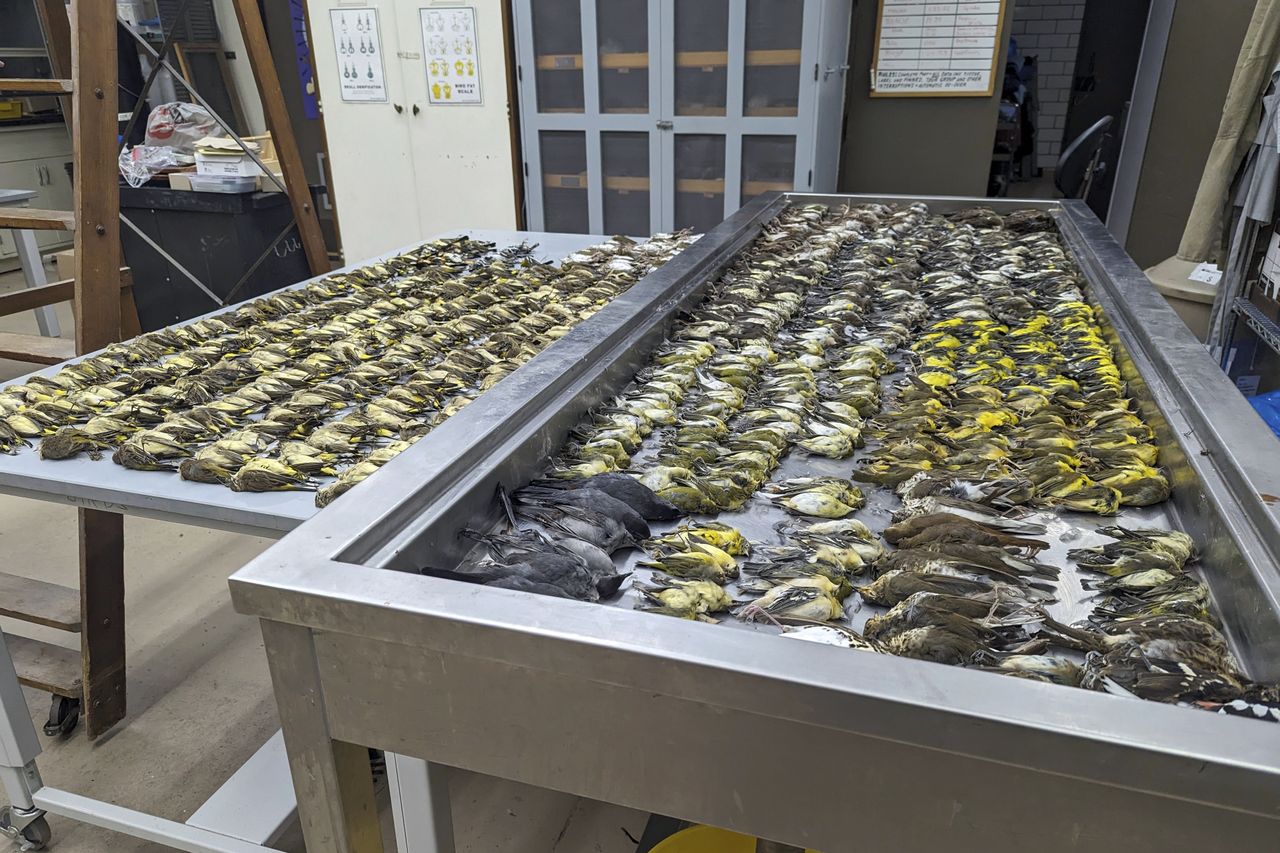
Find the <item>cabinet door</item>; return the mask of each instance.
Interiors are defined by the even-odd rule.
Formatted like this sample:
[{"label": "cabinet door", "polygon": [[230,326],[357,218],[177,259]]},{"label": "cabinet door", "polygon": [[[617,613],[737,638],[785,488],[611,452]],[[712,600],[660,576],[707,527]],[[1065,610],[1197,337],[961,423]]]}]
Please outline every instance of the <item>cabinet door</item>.
[{"label": "cabinet door", "polygon": [[[311,0],[309,6],[313,40],[313,63],[323,105],[333,187],[333,201],[338,214],[345,258],[349,264],[422,239],[418,197],[410,137],[410,110],[398,53],[415,50],[412,30],[402,31],[393,0],[369,0],[354,8],[337,0]],[[366,52],[370,42],[362,30],[376,26],[380,42],[387,101],[347,102],[342,99],[342,75],[361,63],[373,62]],[[348,11],[346,18],[340,15],[336,35],[331,10]],[[339,56],[335,35],[344,47],[344,56]],[[343,20],[349,21],[345,35],[341,30]],[[374,10],[374,15],[360,14],[363,9]]]},{"label": "cabinet door", "polygon": [[660,227],[658,180],[661,170],[658,123],[660,51],[659,0],[519,0],[514,8],[527,212],[531,229],[647,236]]},{"label": "cabinet door", "polygon": [[[515,229],[517,217],[510,106],[507,85],[507,61],[502,12],[498,3],[455,6],[434,5],[424,0],[401,0],[397,3],[401,50],[401,65],[409,107],[407,111],[423,237],[461,229]],[[460,80],[478,81],[478,102],[451,102],[447,82]],[[433,57],[445,57],[437,61],[444,76],[439,97],[428,86],[428,70]]]},{"label": "cabinet door", "polygon": [[813,177],[811,188],[816,192],[836,192],[840,151],[840,143],[843,131],[845,96],[849,65],[849,46],[851,34],[852,0],[826,0],[822,9],[818,47],[816,91],[812,123],[812,137]]},{"label": "cabinet door", "polygon": [[[67,164],[72,161],[69,156],[45,158],[31,162],[41,184],[39,198],[31,200],[32,205],[47,209],[62,210],[72,210],[74,206],[74,191],[71,177],[67,170]],[[67,245],[73,242],[72,233],[63,231],[36,231],[37,244],[42,248]]]},{"label": "cabinet door", "polygon": [[808,187],[812,158],[810,148],[797,144],[806,121],[811,121],[814,105],[814,59],[817,45],[817,22],[822,4],[817,0],[663,0],[662,40],[673,47],[663,68],[662,109],[670,129],[663,139],[663,172],[668,176],[662,212],[663,227],[707,230],[762,192]]}]

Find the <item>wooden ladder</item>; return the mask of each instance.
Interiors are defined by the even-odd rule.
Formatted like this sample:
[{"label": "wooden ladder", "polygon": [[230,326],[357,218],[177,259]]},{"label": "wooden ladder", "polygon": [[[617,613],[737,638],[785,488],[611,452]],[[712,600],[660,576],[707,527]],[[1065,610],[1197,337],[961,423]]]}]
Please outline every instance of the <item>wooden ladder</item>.
[{"label": "wooden ladder", "polygon": [[[43,26],[55,80],[0,78],[0,92],[58,95],[70,125],[74,151],[74,212],[0,207],[0,227],[74,232],[75,278],[0,296],[0,316],[72,299],[75,316],[74,353],[70,342],[31,335],[0,335],[0,356],[52,365],[140,333],[128,269],[121,267],[118,150],[116,4],[105,0],[34,0]],[[27,638],[5,635],[20,681],[55,695],[46,734],[70,730],[82,712],[87,735],[93,739],[119,722],[126,714],[123,516],[118,512],[78,507],[79,590],[0,572],[0,615],[80,634],[80,651]],[[256,0],[234,0],[235,9],[302,243],[313,275],[329,271],[330,264]]]},{"label": "wooden ladder", "polygon": [[[29,335],[0,335],[0,355],[40,363],[57,363],[76,354],[90,353],[139,330],[127,276],[122,277],[119,220],[116,9],[114,3],[37,0],[55,80],[0,78],[0,92],[61,95],[64,115],[70,124],[74,153],[74,211],[53,211],[19,207],[0,209],[0,227],[39,230],[68,230],[74,232],[74,279],[0,296],[0,312],[9,313],[72,299],[75,311],[74,342]],[[64,701],[61,722],[69,728],[82,707],[89,737],[99,735],[125,715],[123,560],[123,517],[117,513],[78,508],[80,587],[75,589],[0,572],[0,614],[80,634],[80,651],[15,635],[6,637],[21,682],[50,692]]]}]

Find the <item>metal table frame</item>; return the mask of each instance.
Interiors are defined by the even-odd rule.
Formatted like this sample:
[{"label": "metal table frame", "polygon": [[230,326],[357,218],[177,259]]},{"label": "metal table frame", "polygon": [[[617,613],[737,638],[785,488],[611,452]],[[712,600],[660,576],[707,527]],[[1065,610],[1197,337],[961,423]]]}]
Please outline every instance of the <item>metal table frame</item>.
[{"label": "metal table frame", "polygon": [[[174,821],[43,785],[36,761],[41,749],[22,690],[0,632],[0,781],[13,806],[19,827],[49,812],[194,853],[263,853],[295,819],[296,807],[281,732],[277,732],[185,822]],[[311,492],[252,495],[206,485],[187,483],[150,472],[129,471],[106,461],[39,462],[30,448],[15,456],[0,456],[0,492],[9,494],[256,535],[279,537],[316,513]],[[415,839],[446,832],[449,826],[425,827],[419,810],[401,808],[428,789],[424,763],[388,754],[387,767],[398,831],[406,835],[404,851],[411,850]],[[526,241],[539,244],[534,256],[553,261],[606,240],[606,236],[494,230],[466,230],[440,236],[463,234],[506,247]],[[346,272],[418,247],[418,242],[350,265],[327,275]],[[81,356],[63,364],[47,367],[12,381],[21,382],[34,375],[50,375],[65,365],[89,356]],[[230,306],[203,316],[215,316],[237,306]],[[284,289],[303,288],[312,278]]]},{"label": "metal table frame", "polygon": [[[28,229],[16,229],[11,229],[20,265],[23,271],[27,289],[43,286],[48,283],[35,233]],[[40,334],[45,337],[61,337],[61,328],[53,307],[46,305],[34,309],[38,327]],[[15,206],[22,205],[37,195],[35,191],[25,190],[0,189],[0,206]]]},{"label": "metal table frame", "polygon": [[441,768],[457,767],[821,850],[1025,849],[1259,849],[1274,842],[1280,822],[1280,727],[910,660],[800,643],[608,607],[450,582],[395,570],[428,553],[434,566],[459,557],[456,532],[491,509],[494,485],[518,486],[540,471],[582,412],[625,385],[683,303],[787,201],[925,201],[938,211],[974,204],[1052,209],[1104,315],[1104,326],[1133,395],[1155,428],[1175,485],[1171,511],[1204,548],[1205,574],[1246,668],[1257,678],[1280,679],[1280,455],[1269,432],[1089,209],[1080,202],[792,194],[759,197],[653,276],[647,302],[635,288],[382,470],[358,502],[337,502],[230,578],[236,609],[260,617],[309,853],[382,851],[364,755],[367,745],[433,762],[424,781],[436,819],[445,820]]}]

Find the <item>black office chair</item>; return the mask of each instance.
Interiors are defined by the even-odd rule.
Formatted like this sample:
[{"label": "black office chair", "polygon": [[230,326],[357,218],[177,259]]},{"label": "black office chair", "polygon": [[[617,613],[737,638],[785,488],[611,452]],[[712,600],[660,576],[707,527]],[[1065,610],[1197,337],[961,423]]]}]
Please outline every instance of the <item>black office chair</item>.
[{"label": "black office chair", "polygon": [[1114,116],[1104,116],[1070,143],[1062,152],[1055,167],[1054,184],[1065,198],[1087,199],[1096,178],[1105,173],[1108,164],[1103,160],[1105,146],[1110,137],[1108,130],[1114,120]]}]

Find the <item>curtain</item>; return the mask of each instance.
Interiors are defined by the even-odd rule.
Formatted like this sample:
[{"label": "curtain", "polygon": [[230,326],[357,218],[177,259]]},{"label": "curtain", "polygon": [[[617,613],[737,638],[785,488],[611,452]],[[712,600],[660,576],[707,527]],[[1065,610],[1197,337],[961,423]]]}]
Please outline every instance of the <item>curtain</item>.
[{"label": "curtain", "polygon": [[1224,261],[1231,220],[1230,211],[1235,200],[1231,191],[1240,169],[1257,138],[1262,114],[1262,96],[1267,90],[1280,58],[1280,0],[1258,0],[1245,38],[1228,93],[1216,138],[1210,152],[1178,252],[1178,257],[1190,261]]}]

